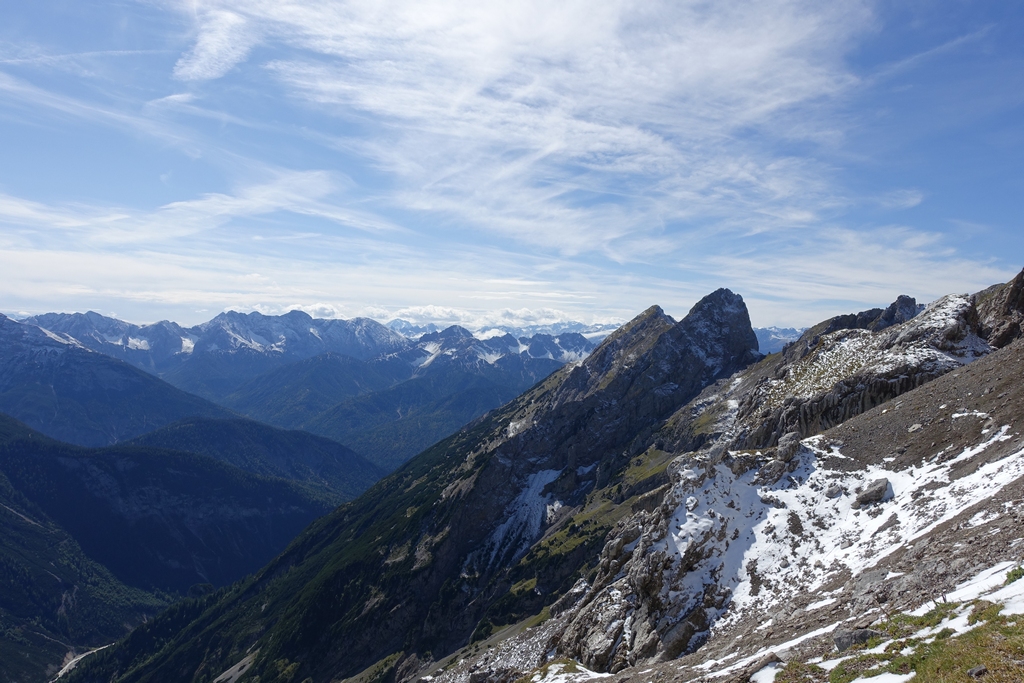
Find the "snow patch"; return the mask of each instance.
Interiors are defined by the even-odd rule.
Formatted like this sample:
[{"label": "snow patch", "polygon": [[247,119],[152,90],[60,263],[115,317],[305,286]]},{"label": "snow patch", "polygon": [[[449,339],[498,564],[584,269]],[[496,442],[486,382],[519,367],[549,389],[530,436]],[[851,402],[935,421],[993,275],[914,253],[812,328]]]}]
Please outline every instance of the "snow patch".
[{"label": "snow patch", "polygon": [[[691,570],[674,574],[666,584],[663,598],[676,614],[686,614],[703,603],[707,587],[715,585],[729,597],[721,608],[705,608],[714,633],[723,631],[753,610],[763,614],[792,596],[786,585],[813,594],[838,573],[848,571],[855,576],[876,566],[881,560],[977,504],[984,502],[1024,475],[1024,448],[990,463],[979,457],[980,465],[971,473],[954,476],[952,468],[981,454],[995,444],[1010,438],[1008,425],[954,455],[939,453],[929,461],[904,469],[891,469],[891,463],[868,466],[865,470],[846,472],[819,467],[818,458],[832,457],[839,452],[833,443],[824,451],[817,436],[806,440],[793,470],[771,485],[759,485],[754,469],[738,476],[723,464],[708,466],[700,476],[691,469],[677,469],[672,497],[677,505],[669,522],[666,537],[652,545],[652,550],[664,550],[679,567],[684,561]],[[848,492],[885,477],[893,491],[890,499],[860,510],[851,494],[828,498],[824,492],[835,485]],[[808,606],[808,611],[832,604],[829,598]],[[977,515],[971,519],[979,524],[992,518]]]},{"label": "snow patch", "polygon": [[503,516],[505,521],[493,531],[478,551],[467,559],[467,569],[474,565],[473,569],[486,569],[503,560],[510,564],[523,555],[540,534],[542,528],[548,518],[549,508],[557,502],[551,494],[543,495],[543,489],[561,475],[561,470],[543,470],[528,477],[520,494],[506,508]]}]

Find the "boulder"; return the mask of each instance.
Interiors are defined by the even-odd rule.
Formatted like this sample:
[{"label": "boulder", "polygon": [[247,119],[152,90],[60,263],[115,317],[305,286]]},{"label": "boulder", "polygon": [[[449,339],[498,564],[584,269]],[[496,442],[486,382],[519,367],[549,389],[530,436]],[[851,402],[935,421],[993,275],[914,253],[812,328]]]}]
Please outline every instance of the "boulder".
[{"label": "boulder", "polygon": [[801,437],[800,433],[796,431],[792,431],[785,434],[779,439],[777,449],[777,455],[778,459],[784,462],[789,462],[799,450]]},{"label": "boulder", "polygon": [[842,652],[857,644],[862,644],[873,638],[886,636],[883,632],[865,628],[850,630],[836,630],[833,635],[833,640],[836,646],[838,652]]},{"label": "boulder", "polygon": [[888,499],[892,497],[892,490],[889,482],[886,477],[870,482],[860,494],[856,497],[856,503],[860,506],[875,504]]}]

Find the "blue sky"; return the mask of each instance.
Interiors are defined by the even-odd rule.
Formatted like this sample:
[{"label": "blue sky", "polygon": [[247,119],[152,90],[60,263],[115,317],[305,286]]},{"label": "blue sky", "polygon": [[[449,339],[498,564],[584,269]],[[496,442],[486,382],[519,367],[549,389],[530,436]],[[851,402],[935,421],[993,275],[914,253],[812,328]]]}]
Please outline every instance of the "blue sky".
[{"label": "blue sky", "polygon": [[495,3],[380,0],[355,2],[88,0],[61,2],[0,3],[0,310],[13,314],[92,309],[133,321],[200,322],[227,308],[275,313],[298,307],[323,317],[364,315],[465,323],[625,320],[655,302],[677,317],[705,293],[724,285],[745,296],[755,325],[807,325],[834,314],[885,304],[904,292],[925,301],[1007,280],[1024,266],[1024,4],[1013,2],[632,1]]}]

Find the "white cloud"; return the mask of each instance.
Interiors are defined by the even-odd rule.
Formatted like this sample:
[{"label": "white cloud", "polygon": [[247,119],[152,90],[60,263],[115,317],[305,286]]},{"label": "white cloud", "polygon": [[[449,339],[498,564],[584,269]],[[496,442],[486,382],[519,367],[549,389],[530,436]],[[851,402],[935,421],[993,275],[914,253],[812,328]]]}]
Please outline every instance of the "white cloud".
[{"label": "white cloud", "polygon": [[[233,194],[209,193],[199,198],[169,203],[153,211],[143,211],[121,207],[93,207],[74,204],[53,206],[0,193],[0,224],[16,228],[24,235],[35,235],[38,241],[74,239],[83,246],[141,244],[153,246],[175,239],[218,228],[235,220],[270,215],[280,212],[316,217],[344,227],[370,233],[401,233],[403,229],[362,210],[331,201],[344,184],[335,174],[322,171],[289,172],[277,170],[268,181],[240,186]],[[292,232],[280,238],[291,240],[317,235]]]},{"label": "white cloud", "polygon": [[223,76],[239,63],[245,60],[251,49],[259,40],[258,34],[252,25],[241,15],[230,11],[213,9],[204,11],[198,18],[198,35],[195,43],[190,52],[180,58],[174,68],[174,76],[183,81],[216,79]]},{"label": "white cloud", "polygon": [[[746,229],[785,229],[817,220],[822,210],[845,201],[828,180],[830,169],[811,159],[778,156],[776,143],[796,140],[832,145],[840,134],[826,117],[831,102],[858,83],[842,64],[846,49],[873,24],[868,2],[817,3],[803,0],[704,2],[541,2],[472,3],[446,0],[325,2],[218,1],[208,5],[195,49],[179,66],[211,63],[201,72],[215,78],[243,57],[255,39],[287,49],[265,65],[289,93],[330,115],[361,124],[364,136],[340,140],[339,146],[389,174],[389,199],[405,209],[566,254],[596,252],[620,262],[644,258],[643,249],[667,230],[693,232],[684,223],[748,215]],[[685,236],[659,243],[679,250]]]}]

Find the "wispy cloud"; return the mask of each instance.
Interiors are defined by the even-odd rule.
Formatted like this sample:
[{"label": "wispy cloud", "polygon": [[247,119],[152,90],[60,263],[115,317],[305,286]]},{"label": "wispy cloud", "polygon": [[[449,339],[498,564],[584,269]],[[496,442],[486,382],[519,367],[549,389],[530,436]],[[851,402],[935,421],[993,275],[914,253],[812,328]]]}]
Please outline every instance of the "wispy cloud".
[{"label": "wispy cloud", "polygon": [[907,209],[915,207],[921,204],[925,198],[924,193],[919,190],[913,189],[902,189],[889,192],[878,199],[878,204],[882,207],[888,209]]},{"label": "wispy cloud", "polygon": [[291,172],[280,171],[270,180],[240,187],[233,194],[211,193],[195,199],[169,203],[151,212],[123,207],[88,206],[79,204],[49,205],[9,195],[0,194],[0,223],[25,234],[32,230],[41,244],[71,239],[84,246],[137,244],[153,247],[171,240],[215,229],[237,219],[270,215],[280,212],[321,218],[342,227],[370,233],[402,233],[404,229],[363,211],[332,202],[331,198],[343,185],[335,174],[323,171]]},{"label": "wispy cloud", "polygon": [[213,9],[205,10],[198,18],[198,34],[193,48],[176,63],[174,70],[175,77],[184,81],[216,79],[222,77],[237,64],[246,58],[250,50],[259,40],[258,32],[244,16],[230,11]]},{"label": "wispy cloud", "polygon": [[298,51],[265,64],[283,86],[315,107],[372,130],[347,146],[393,178],[392,197],[408,210],[431,213],[465,226],[573,254],[592,250],[619,261],[644,258],[631,239],[650,239],[688,221],[749,213],[746,229],[782,228],[808,222],[841,199],[827,181],[827,169],[808,159],[785,158],[756,137],[828,141],[835,133],[821,114],[828,101],[857,83],[841,61],[852,40],[871,25],[867,3],[751,2],[740,0],[726,3],[653,3],[640,10],[629,2],[581,3],[322,2],[218,2],[204,15],[196,47],[178,63],[209,77],[220,75],[244,57],[254,36]]}]

